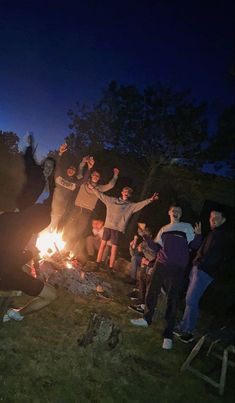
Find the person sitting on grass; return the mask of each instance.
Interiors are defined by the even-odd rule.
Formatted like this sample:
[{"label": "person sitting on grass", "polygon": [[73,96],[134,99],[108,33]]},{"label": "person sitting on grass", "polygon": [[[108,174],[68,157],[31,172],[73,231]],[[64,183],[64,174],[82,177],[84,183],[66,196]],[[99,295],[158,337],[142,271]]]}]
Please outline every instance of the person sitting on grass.
[{"label": "person sitting on grass", "polygon": [[[97,253],[99,249],[103,235],[104,229],[104,221],[100,219],[93,219],[92,222],[92,234],[87,237],[86,240],[86,249],[88,256],[88,261],[93,262],[97,261],[96,260]],[[103,255],[102,262],[104,263],[105,261],[108,256],[110,250],[110,246],[111,245],[107,244]]]},{"label": "person sitting on grass", "polygon": [[94,193],[106,206],[106,217],[104,227],[104,232],[100,247],[98,252],[97,259],[97,270],[99,270],[105,248],[109,239],[111,242],[111,251],[109,267],[109,273],[114,273],[114,264],[117,256],[118,246],[121,234],[125,233],[126,228],[129,220],[133,214],[139,211],[146,206],[159,198],[158,194],[154,192],[153,196],[145,200],[135,203],[134,203],[129,200],[133,193],[133,189],[127,186],[123,188],[121,192],[121,196],[117,198],[108,196],[99,191],[95,188],[92,189]]},{"label": "person sitting on grass", "polygon": [[[26,246],[33,234],[40,232],[50,224],[51,218],[51,205],[55,186],[54,181],[54,177],[55,163],[52,171],[47,180],[49,187],[49,194],[43,203],[34,204],[45,187],[46,179],[44,175],[43,168],[36,164],[33,155],[33,149],[31,144],[26,151],[27,158],[25,158],[26,168],[25,169],[27,180],[23,187],[24,194],[17,197],[17,206],[21,205],[23,208],[19,211],[8,211],[3,194],[1,194],[0,205],[0,290],[19,290],[30,296],[35,298],[23,307],[18,309],[9,309],[3,318],[4,323],[12,319],[20,322],[27,314],[40,310],[53,301],[56,297],[56,291],[51,285],[46,284],[23,271],[22,266],[32,258],[32,253],[24,250]],[[31,164],[32,170],[30,169]]]}]

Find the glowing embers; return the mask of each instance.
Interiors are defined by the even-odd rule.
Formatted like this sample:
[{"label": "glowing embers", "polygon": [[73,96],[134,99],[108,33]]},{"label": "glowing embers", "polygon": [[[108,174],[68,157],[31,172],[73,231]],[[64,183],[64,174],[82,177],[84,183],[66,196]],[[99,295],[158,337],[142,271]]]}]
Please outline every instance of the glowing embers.
[{"label": "glowing embers", "polygon": [[63,241],[62,236],[62,232],[57,232],[55,231],[51,232],[46,230],[44,231],[43,231],[39,234],[37,239],[36,246],[38,248],[39,252],[41,258],[48,256],[50,257],[51,256],[57,253],[60,253],[64,248],[66,243]]}]

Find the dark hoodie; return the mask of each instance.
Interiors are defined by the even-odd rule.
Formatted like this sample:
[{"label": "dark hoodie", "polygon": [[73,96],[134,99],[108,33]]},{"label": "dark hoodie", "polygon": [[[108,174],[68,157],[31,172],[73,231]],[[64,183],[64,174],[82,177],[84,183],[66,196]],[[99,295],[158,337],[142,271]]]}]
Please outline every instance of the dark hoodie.
[{"label": "dark hoodie", "polygon": [[193,261],[193,264],[197,266],[199,270],[201,270],[205,272],[213,278],[217,276],[220,266],[224,259],[226,255],[227,237],[227,232],[228,234],[226,223],[225,223],[220,226],[210,231],[197,252],[196,256]]}]

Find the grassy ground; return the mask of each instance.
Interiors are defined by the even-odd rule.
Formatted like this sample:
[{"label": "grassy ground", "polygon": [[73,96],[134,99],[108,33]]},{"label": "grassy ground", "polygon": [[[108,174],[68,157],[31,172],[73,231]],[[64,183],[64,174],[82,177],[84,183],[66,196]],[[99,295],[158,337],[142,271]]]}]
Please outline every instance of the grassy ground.
[{"label": "grassy ground", "polygon": [[[126,307],[130,301],[126,296],[128,287],[122,280],[110,280],[113,287],[114,296],[112,300],[101,299],[94,294],[86,298],[75,296],[64,291],[59,291],[57,300],[50,306],[42,311],[27,317],[21,322],[10,321],[0,328],[1,341],[0,348],[0,401],[14,403],[52,403],[77,403],[150,402],[162,403],[207,402],[216,403],[233,401],[233,383],[234,369],[229,368],[224,398],[220,398],[216,390],[212,387],[196,377],[188,371],[180,372],[180,368],[192,346],[184,345],[179,342],[175,341],[173,351],[164,351],[161,347],[162,342],[161,331],[164,323],[160,320],[147,329],[135,328],[128,321],[136,315]],[[78,346],[77,340],[85,333],[90,317],[95,312],[108,314],[121,329],[122,335],[122,341],[112,351],[108,350],[101,345],[90,345],[86,348]],[[19,297],[14,300],[15,305],[22,305],[27,297]],[[209,363],[208,369],[215,366],[216,361]],[[219,369],[214,374],[215,380],[219,375]],[[203,366],[203,362],[199,360],[198,365]]]}]

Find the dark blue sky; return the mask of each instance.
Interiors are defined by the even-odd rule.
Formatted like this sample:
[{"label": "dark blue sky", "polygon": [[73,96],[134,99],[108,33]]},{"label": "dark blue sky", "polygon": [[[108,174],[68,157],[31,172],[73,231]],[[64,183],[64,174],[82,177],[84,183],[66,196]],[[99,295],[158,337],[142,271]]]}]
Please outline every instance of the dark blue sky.
[{"label": "dark blue sky", "polygon": [[235,7],[232,0],[216,1],[195,1],[131,0],[58,1],[43,0],[19,1],[0,0],[0,130],[14,131],[22,137],[27,130],[33,131],[39,144],[39,154],[43,153],[58,146],[69,132],[67,110],[75,107],[76,101],[92,102],[100,97],[102,89],[113,79],[124,84],[136,84],[141,87],[159,81],[170,82],[179,88],[192,88],[193,93],[198,100],[209,101],[211,116],[224,105],[234,103],[234,84],[229,73],[234,63],[234,45]]}]

